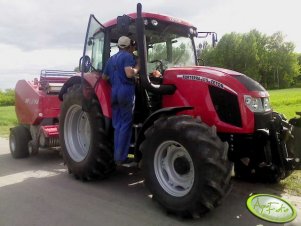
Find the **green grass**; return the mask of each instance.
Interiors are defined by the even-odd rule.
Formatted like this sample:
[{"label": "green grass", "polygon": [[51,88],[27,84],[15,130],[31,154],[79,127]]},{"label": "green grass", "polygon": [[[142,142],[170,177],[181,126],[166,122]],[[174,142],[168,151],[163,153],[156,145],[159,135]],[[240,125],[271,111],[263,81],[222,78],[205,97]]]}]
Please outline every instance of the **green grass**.
[{"label": "green grass", "polygon": [[284,114],[288,119],[292,118],[296,116],[295,112],[299,111],[300,113],[301,111],[301,88],[293,88],[293,89],[273,90],[269,91],[271,104],[273,108],[273,110]]},{"label": "green grass", "polygon": [[18,124],[15,112],[15,107],[13,106],[1,106],[0,109],[0,136],[3,137],[8,137],[9,133],[9,128],[11,128]]},{"label": "green grass", "polygon": [[296,170],[288,177],[284,180],[280,181],[280,185],[283,186],[284,190],[288,193],[297,196],[301,196],[301,170]]}]

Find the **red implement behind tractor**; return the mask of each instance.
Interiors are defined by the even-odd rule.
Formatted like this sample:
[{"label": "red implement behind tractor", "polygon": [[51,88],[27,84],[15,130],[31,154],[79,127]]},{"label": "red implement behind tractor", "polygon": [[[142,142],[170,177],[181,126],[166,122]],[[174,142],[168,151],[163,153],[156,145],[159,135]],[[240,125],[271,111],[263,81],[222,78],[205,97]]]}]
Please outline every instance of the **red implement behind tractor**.
[{"label": "red implement behind tractor", "polygon": [[10,147],[11,153],[14,158],[22,158],[37,154],[40,148],[59,147],[59,138],[58,121],[60,110],[60,102],[58,98],[58,95],[63,85],[70,77],[75,75],[75,72],[69,71],[47,70],[41,70],[40,79],[35,78],[33,82],[22,80],[18,81],[15,88],[15,108],[18,121],[20,125],[11,129],[10,138]]},{"label": "red implement behind tractor", "polygon": [[[50,128],[55,130],[59,122],[59,138],[63,156],[69,171],[78,179],[85,180],[108,177],[115,169],[113,146],[113,135],[111,101],[111,88],[109,83],[101,78],[105,63],[117,50],[117,39],[124,34],[137,42],[141,68],[136,83],[136,97],[131,152],[137,162],[140,162],[147,186],[155,199],[170,212],[185,216],[197,216],[216,207],[228,193],[231,187],[231,174],[233,167],[237,177],[268,182],[276,182],[287,177],[300,163],[301,118],[296,118],[288,121],[280,114],[273,112],[269,102],[269,94],[260,84],[243,74],[222,68],[199,66],[195,40],[205,34],[212,35],[213,47],[217,41],[215,32],[198,32],[192,24],[176,18],[152,13],[142,12],[142,5],[137,4],[137,13],[121,16],[102,25],[91,15],[89,21],[83,53],[80,63],[81,76],[73,76],[65,82],[59,93],[59,98],[62,102],[60,111],[57,97],[47,92],[47,86],[37,83],[29,84],[24,81],[17,84],[17,112],[20,123],[28,125],[12,129],[10,142],[13,155],[19,154],[23,147],[19,143],[25,146],[34,144],[34,151],[37,145],[44,146],[54,139],[57,144],[57,133],[49,133]],[[153,69],[160,71],[160,77],[153,77]],[[22,111],[26,116],[22,118]]]}]

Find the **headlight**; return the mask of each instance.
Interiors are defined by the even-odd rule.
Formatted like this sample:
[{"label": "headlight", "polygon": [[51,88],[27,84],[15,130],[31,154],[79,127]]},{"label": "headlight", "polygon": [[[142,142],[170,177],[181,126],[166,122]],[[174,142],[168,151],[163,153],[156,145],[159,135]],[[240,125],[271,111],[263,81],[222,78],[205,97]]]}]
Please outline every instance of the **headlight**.
[{"label": "headlight", "polygon": [[248,95],[245,95],[244,97],[244,101],[247,107],[253,112],[263,112],[270,111],[271,109],[269,101],[269,98],[258,98],[252,97]]},{"label": "headlight", "polygon": [[263,107],[265,111],[270,111],[271,110],[270,101],[269,103],[269,98],[263,98]]}]

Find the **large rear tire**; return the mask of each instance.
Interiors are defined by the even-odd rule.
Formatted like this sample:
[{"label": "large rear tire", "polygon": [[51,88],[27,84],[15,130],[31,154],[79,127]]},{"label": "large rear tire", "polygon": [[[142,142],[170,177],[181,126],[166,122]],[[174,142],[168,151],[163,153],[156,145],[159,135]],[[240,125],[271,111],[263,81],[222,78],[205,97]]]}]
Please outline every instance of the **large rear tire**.
[{"label": "large rear tire", "polygon": [[80,179],[84,181],[99,178],[103,178],[109,175],[115,168],[115,163],[114,163],[112,146],[105,133],[104,117],[97,99],[92,100],[90,108],[86,111],[82,111],[82,103],[85,101],[82,93],[82,89],[80,85],[74,85],[68,89],[68,92],[64,95],[63,102],[61,106],[60,123],[60,142],[64,160],[70,173],[74,174],[75,178]]},{"label": "large rear tire", "polygon": [[231,175],[232,165],[227,159],[227,153],[228,145],[221,142],[217,135],[214,127],[209,127],[197,119],[187,116],[174,116],[167,118],[160,118],[145,132],[146,140],[140,145],[143,156],[143,171],[145,178],[145,183],[153,195],[153,198],[161,204],[168,211],[183,216],[198,216],[216,207],[228,193],[231,187]]},{"label": "large rear tire", "polygon": [[22,125],[20,125],[11,129],[9,139],[9,145],[11,154],[13,158],[25,158],[29,156],[29,153],[28,144],[31,139],[31,135],[30,134],[29,129]]}]

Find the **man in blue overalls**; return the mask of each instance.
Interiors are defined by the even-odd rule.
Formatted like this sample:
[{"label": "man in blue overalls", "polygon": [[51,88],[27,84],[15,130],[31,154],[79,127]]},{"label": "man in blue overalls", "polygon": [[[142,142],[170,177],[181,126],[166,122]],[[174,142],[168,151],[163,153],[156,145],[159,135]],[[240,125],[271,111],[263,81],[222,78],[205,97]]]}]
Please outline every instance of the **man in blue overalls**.
[{"label": "man in blue overalls", "polygon": [[137,64],[132,53],[133,51],[132,40],[125,36],[121,36],[118,41],[119,52],[109,58],[108,62],[107,62],[103,72],[103,79],[109,79],[112,86],[111,100],[112,108],[112,121],[114,129],[114,159],[117,165],[120,165],[129,163],[129,159],[127,158],[130,144],[132,131],[133,114],[135,99],[135,81],[134,77],[138,72],[140,68]]}]

